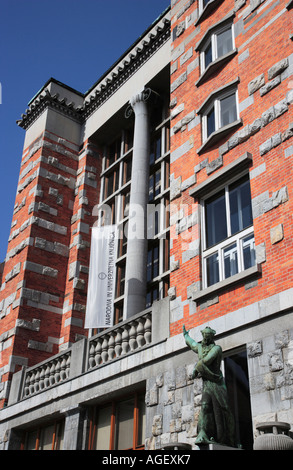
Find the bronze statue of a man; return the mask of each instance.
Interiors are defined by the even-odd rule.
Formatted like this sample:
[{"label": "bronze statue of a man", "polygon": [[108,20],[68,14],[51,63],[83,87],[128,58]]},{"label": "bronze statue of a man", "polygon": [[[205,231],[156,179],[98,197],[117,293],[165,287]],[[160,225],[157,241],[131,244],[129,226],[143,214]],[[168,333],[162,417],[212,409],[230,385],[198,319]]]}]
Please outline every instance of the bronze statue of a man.
[{"label": "bronze statue of a man", "polygon": [[235,446],[234,425],[234,420],[228,404],[227,391],[223,376],[220,368],[222,359],[222,348],[214,342],[215,331],[208,327],[201,331],[203,338],[202,342],[198,343],[191,338],[183,324],[183,334],[187,345],[193,351],[198,354],[198,361],[193,369],[192,378],[201,377],[203,381],[203,388],[201,408],[198,423],[198,435],[196,439],[196,444],[202,444],[217,443],[233,447]]}]

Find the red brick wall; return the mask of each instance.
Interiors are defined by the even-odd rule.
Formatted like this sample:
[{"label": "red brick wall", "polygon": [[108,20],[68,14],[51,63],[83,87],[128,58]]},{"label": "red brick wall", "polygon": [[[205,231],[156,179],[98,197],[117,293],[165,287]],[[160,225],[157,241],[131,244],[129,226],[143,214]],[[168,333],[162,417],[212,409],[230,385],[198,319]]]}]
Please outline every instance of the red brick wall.
[{"label": "red brick wall", "polygon": [[[201,279],[201,256],[198,255],[187,261],[183,260],[182,256],[186,248],[183,237],[187,238],[187,232],[183,232],[173,243],[171,255],[175,261],[179,261],[179,268],[171,273],[170,286],[176,286],[176,294],[180,299],[184,313],[183,318],[173,319],[171,326],[171,333],[176,334],[182,331],[183,322],[190,328],[207,322],[212,319],[292,287],[293,274],[292,251],[292,149],[292,108],[292,62],[292,9],[286,9],[287,1],[258,3],[258,8],[253,9],[253,2],[228,0],[215,3],[215,9],[204,19],[195,25],[197,16],[198,2],[173,1],[172,16],[172,26],[174,42],[173,57],[171,65],[171,86],[175,84],[175,88],[171,96],[176,110],[179,105],[184,105],[184,110],[171,121],[171,129],[194,111],[196,126],[182,127],[171,137],[171,153],[179,156],[171,165],[171,173],[176,181],[181,175],[183,183],[195,174],[194,168],[207,159],[210,163],[220,156],[219,148],[240,131],[250,125],[271,107],[281,102],[283,107],[275,109],[275,118],[253,135],[223,154],[223,165],[212,174],[220,170],[246,152],[252,155],[253,164],[250,169],[252,200],[268,190],[270,197],[282,188],[287,187],[288,199],[274,208],[254,218],[255,246],[265,244],[266,261],[262,263],[262,274],[253,288],[245,289],[246,281],[218,293],[219,301],[213,305],[203,308],[187,301],[187,287]],[[212,91],[237,78],[241,79],[238,88],[242,125],[223,138],[215,146],[198,155],[197,150],[201,145],[201,126],[196,119],[196,111]],[[236,7],[234,22],[236,37],[235,44],[238,51],[236,55],[199,86],[194,85],[200,77],[199,54],[195,49],[196,45],[210,26],[215,24]],[[268,70],[282,59],[288,59],[287,67],[280,75],[280,84],[261,97],[259,89],[249,95],[248,86],[251,81],[264,73],[264,84],[270,82]],[[197,208],[198,200],[189,195],[189,191],[196,186],[192,184],[187,189],[183,189],[173,203],[179,210],[181,204],[187,204],[190,213]],[[283,224],[284,238],[276,244],[272,244],[270,230],[280,224]],[[274,135],[278,144],[265,153],[261,150],[263,144]],[[209,178],[204,167],[196,173],[197,184]],[[193,231],[195,239],[199,237],[199,224],[195,224],[189,232]],[[178,78],[186,72],[185,80],[177,88]],[[185,144],[186,153],[177,150]],[[252,104],[244,109],[245,104],[254,100]],[[176,232],[173,226],[172,233]]]},{"label": "red brick wall", "polygon": [[[2,289],[0,293],[2,350],[1,355],[2,387],[22,365],[30,366],[58,353],[60,348],[66,348],[78,339],[78,335],[88,335],[83,326],[87,287],[87,271],[89,260],[90,231],[93,221],[92,210],[98,199],[99,189],[100,155],[92,145],[86,143],[80,153],[76,145],[46,131],[29,148],[24,150],[13,218],[2,282]],[[69,280],[70,264],[76,261],[80,263],[81,269]],[[4,392],[2,401],[6,401]]]}]

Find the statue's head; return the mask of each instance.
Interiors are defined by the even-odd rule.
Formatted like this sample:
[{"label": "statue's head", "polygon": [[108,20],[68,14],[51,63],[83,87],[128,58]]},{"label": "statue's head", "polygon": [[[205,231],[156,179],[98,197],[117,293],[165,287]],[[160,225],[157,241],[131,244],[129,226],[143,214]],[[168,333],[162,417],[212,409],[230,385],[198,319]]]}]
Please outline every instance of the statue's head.
[{"label": "statue's head", "polygon": [[201,331],[203,338],[204,342],[209,344],[209,343],[213,342],[216,331],[212,329],[208,326],[201,330]]}]

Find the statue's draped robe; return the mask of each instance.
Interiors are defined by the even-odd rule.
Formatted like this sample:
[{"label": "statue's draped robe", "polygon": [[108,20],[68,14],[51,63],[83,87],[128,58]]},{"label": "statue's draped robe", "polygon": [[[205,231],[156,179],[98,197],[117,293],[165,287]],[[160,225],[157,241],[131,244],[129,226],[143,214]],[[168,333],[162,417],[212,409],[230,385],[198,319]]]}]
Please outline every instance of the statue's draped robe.
[{"label": "statue's draped robe", "polygon": [[202,405],[198,423],[198,435],[195,443],[204,443],[215,442],[229,446],[235,446],[234,424],[234,420],[228,404],[227,390],[221,370],[222,351],[221,347],[214,344],[204,345],[193,340],[186,334],[185,339],[186,343],[192,350],[198,354],[198,361],[194,368],[193,377],[201,375],[203,382]]}]

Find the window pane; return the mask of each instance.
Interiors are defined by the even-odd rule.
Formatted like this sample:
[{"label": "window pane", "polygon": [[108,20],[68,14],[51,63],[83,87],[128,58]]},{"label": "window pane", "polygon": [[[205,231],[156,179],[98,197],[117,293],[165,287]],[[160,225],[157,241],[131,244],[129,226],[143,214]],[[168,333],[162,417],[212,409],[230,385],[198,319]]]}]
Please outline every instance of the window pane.
[{"label": "window pane", "polygon": [[237,244],[235,243],[231,245],[224,249],[224,268],[225,278],[228,278],[233,275],[238,273],[238,263],[237,248]]},{"label": "window pane", "polygon": [[243,242],[243,253],[244,269],[247,269],[255,265],[256,263],[255,246],[254,235],[251,235],[243,239],[242,244]]},{"label": "window pane", "polygon": [[96,432],[94,450],[109,450],[110,446],[111,417],[112,406],[107,406],[99,409],[98,414],[97,427]]},{"label": "window pane", "polygon": [[233,47],[232,40],[232,31],[231,27],[226,30],[218,34],[217,35],[217,58],[221,57],[231,51]]},{"label": "window pane", "polygon": [[227,238],[227,225],[226,212],[225,195],[224,191],[217,196],[207,200],[205,207],[206,207],[206,240],[207,248]]},{"label": "window pane", "polygon": [[230,214],[231,226],[231,235],[252,225],[253,221],[252,216],[251,200],[250,183],[248,179],[247,179],[241,183],[237,182],[237,184],[231,185],[229,189]]},{"label": "window pane", "polygon": [[207,47],[204,51],[204,62],[205,68],[213,61],[212,54],[212,46],[211,42],[210,42]]},{"label": "window pane", "polygon": [[253,445],[252,419],[251,410],[250,399],[249,378],[247,360],[247,354],[245,350],[234,354],[224,359],[225,373],[225,380],[227,387],[229,402],[232,411],[234,415],[236,428],[235,431],[237,442],[242,445],[245,450],[251,450]]},{"label": "window pane", "polygon": [[154,198],[154,175],[150,175],[149,180],[149,201],[152,201]]},{"label": "window pane", "polygon": [[152,278],[152,249],[150,249],[148,250],[147,265],[147,282],[149,282]]},{"label": "window pane", "polygon": [[54,450],[63,450],[64,432],[64,422],[63,422],[56,424],[56,433],[55,437]]},{"label": "window pane", "polygon": [[158,196],[160,194],[161,190],[161,170],[159,169],[155,174],[155,196]]},{"label": "window pane", "polygon": [[215,253],[207,258],[206,260],[207,280],[207,287],[219,282],[219,264],[218,253]]},{"label": "window pane", "polygon": [[207,114],[207,137],[213,132],[215,131],[215,115],[214,106],[211,111]]},{"label": "window pane", "polygon": [[27,434],[26,438],[26,442],[25,449],[28,450],[35,450],[36,446],[36,443],[38,435],[38,431],[36,429],[35,431],[29,432]]},{"label": "window pane", "polygon": [[52,425],[42,429],[41,432],[40,443],[39,450],[52,450],[53,436],[55,428],[55,426],[54,424]]},{"label": "window pane", "polygon": [[220,100],[220,109],[221,127],[222,127],[229,124],[233,122],[237,119],[236,100],[236,96],[234,92],[233,94],[226,97]]},{"label": "window pane", "polygon": [[159,274],[159,247],[157,246],[155,246],[153,250],[153,276],[154,278],[158,276]]},{"label": "window pane", "polygon": [[137,445],[144,445],[145,441],[145,429],[146,425],[145,404],[145,399],[144,395],[139,395],[138,398],[138,430],[137,441]]},{"label": "window pane", "polygon": [[115,448],[119,450],[133,448],[133,435],[134,413],[134,399],[130,399],[123,402],[120,402],[117,406],[117,410],[116,419],[117,425],[116,432],[117,430],[116,439],[116,444]]}]

